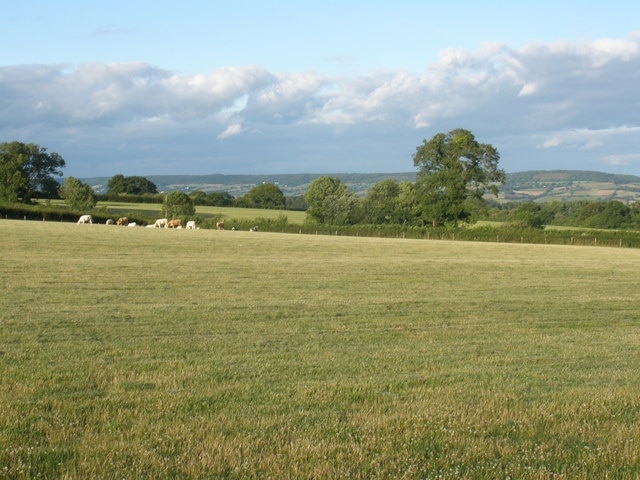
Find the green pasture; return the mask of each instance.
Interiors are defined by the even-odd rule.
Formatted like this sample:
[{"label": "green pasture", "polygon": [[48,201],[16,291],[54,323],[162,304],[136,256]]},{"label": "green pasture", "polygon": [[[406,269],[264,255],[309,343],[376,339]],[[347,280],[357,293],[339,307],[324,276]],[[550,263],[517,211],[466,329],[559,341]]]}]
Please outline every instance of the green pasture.
[{"label": "green pasture", "polygon": [[640,394],[639,249],[464,242],[199,230],[194,231],[0,220],[0,274],[3,286],[0,309],[0,478],[121,479],[125,478],[340,479],[637,479],[640,475]]},{"label": "green pasture", "polygon": [[[216,220],[222,220],[229,221],[236,220],[241,221],[261,218],[266,219],[275,219],[283,215],[287,217],[288,223],[293,224],[302,224],[305,219],[306,213],[302,211],[261,209],[253,208],[224,207],[204,206],[196,206],[196,214],[204,218],[212,218]],[[152,219],[162,218],[162,204],[156,204],[126,203],[120,202],[99,202],[95,208],[106,209],[109,213],[122,214],[136,213]]]}]

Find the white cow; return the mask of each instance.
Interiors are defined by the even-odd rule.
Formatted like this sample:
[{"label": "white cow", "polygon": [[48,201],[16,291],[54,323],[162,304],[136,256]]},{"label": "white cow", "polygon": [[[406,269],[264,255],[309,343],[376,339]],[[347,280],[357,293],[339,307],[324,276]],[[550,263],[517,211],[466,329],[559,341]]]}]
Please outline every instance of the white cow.
[{"label": "white cow", "polygon": [[136,227],[137,225],[137,223],[135,222],[131,222],[127,224],[127,227]]},{"label": "white cow", "polygon": [[92,224],[92,216],[90,215],[81,215],[77,223],[78,224],[85,224],[87,223]]},{"label": "white cow", "polygon": [[186,225],[186,229],[196,229],[196,225],[195,221],[191,220],[189,221],[188,221]]},{"label": "white cow", "polygon": [[168,219],[166,218],[163,218],[156,220],[153,226],[156,228],[166,228],[168,223]]}]

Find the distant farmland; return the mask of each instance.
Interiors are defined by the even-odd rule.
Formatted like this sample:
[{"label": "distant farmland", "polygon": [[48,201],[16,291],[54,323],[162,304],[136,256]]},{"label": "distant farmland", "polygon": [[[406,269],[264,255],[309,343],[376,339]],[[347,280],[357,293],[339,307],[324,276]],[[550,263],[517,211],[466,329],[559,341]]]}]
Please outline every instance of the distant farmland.
[{"label": "distant farmland", "polygon": [[[564,171],[534,171],[507,173],[507,181],[501,189],[500,201],[517,201],[588,200],[617,200],[628,202],[640,200],[640,177],[629,175],[619,175],[600,172],[562,170]],[[252,188],[262,183],[272,183],[277,185],[286,196],[304,195],[310,182],[321,174],[284,174],[282,175],[181,175],[149,176],[148,178],[156,184],[160,191],[180,190],[185,191],[202,190],[206,192],[215,191],[225,191],[236,197],[244,195]],[[351,191],[363,196],[376,183],[386,179],[415,182],[416,172],[402,172],[400,173],[369,173],[327,174],[340,178]],[[108,176],[82,179],[100,191],[105,191],[108,180]]]}]

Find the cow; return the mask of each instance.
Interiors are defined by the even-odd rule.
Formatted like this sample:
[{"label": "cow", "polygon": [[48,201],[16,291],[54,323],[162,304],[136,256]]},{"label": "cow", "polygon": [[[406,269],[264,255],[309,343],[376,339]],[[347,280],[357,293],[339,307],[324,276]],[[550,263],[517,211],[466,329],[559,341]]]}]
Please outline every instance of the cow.
[{"label": "cow", "polygon": [[131,222],[127,224],[127,227],[136,227],[137,225],[137,223],[135,222]]},{"label": "cow", "polygon": [[81,215],[77,223],[78,224],[85,224],[87,223],[92,224],[92,216],[90,215]]},{"label": "cow", "polygon": [[258,226],[253,226],[255,227],[252,227],[248,230],[251,232],[257,232],[258,230]]},{"label": "cow", "polygon": [[167,222],[167,228],[182,228],[181,221],[180,219],[173,219]]},{"label": "cow", "polygon": [[113,219],[109,219],[106,221],[106,225],[114,225],[115,223]]},{"label": "cow", "polygon": [[121,217],[116,221],[116,225],[128,226],[129,221],[127,217]]},{"label": "cow", "polygon": [[216,221],[216,226],[217,230],[224,230],[224,221],[218,221],[217,223]]},{"label": "cow", "polygon": [[196,229],[196,224],[194,220],[189,220],[186,225],[186,229]]},{"label": "cow", "polygon": [[160,218],[162,219],[157,219],[153,225],[156,228],[166,228],[167,226],[168,221],[167,218]]}]

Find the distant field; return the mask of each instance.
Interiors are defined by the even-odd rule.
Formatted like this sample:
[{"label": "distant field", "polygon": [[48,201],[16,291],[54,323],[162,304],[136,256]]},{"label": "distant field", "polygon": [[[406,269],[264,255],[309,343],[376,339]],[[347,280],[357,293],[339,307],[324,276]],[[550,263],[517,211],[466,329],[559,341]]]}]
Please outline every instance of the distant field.
[{"label": "distant field", "polygon": [[[228,220],[232,219],[243,220],[250,220],[258,218],[271,219],[275,219],[282,215],[286,216],[290,224],[302,224],[305,219],[306,213],[301,211],[277,210],[246,208],[201,206],[196,206],[196,214],[206,217],[218,218]],[[96,208],[107,208],[109,212],[118,213],[127,213],[136,212],[141,214],[150,218],[161,218],[162,204],[156,204],[125,203],[117,202],[99,202]]]},{"label": "distant field", "polygon": [[201,230],[192,231],[0,220],[0,274],[4,288],[0,301],[0,478],[230,478],[579,479],[636,479],[640,474],[640,389],[637,370],[640,363],[638,249],[413,240]]}]

